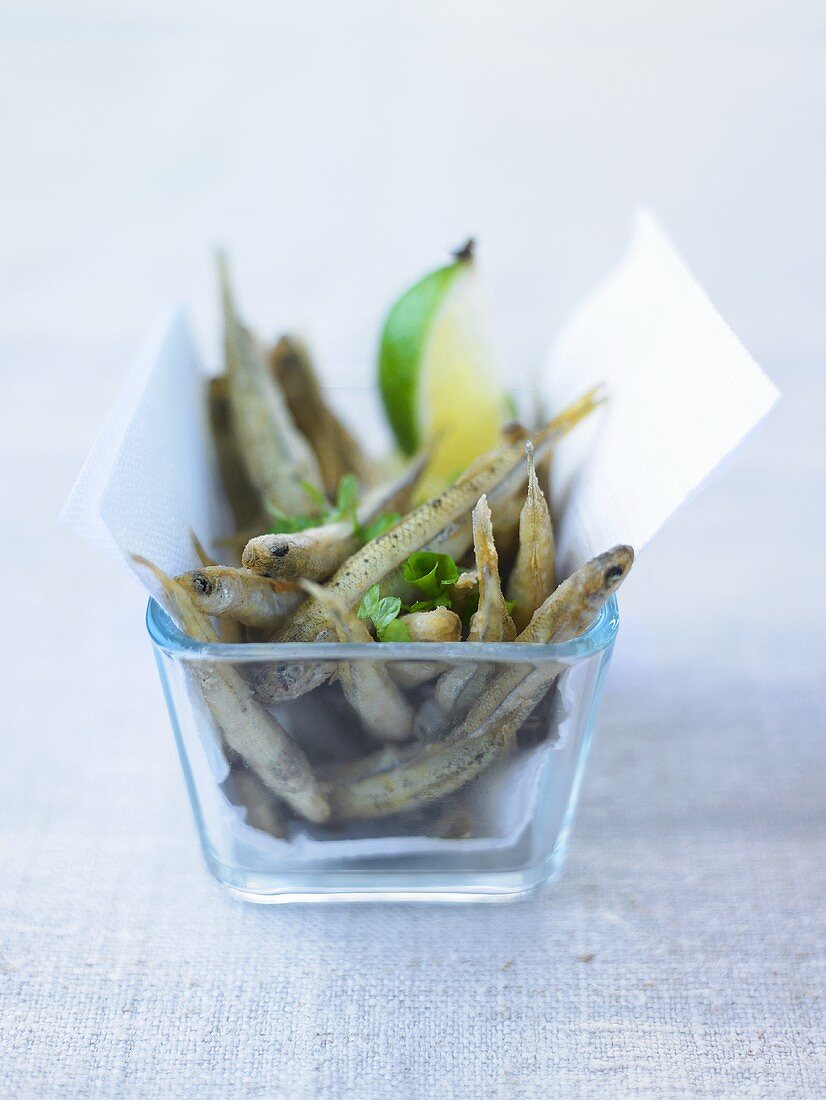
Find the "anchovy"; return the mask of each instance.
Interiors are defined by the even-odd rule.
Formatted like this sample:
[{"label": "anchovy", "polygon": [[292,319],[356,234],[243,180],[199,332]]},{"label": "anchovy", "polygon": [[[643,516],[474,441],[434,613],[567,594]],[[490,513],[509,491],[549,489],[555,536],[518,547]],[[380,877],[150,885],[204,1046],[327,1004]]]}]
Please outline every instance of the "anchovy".
[{"label": "anchovy", "polygon": [[378,481],[376,464],[365,454],[354,436],[334,412],[326,401],[306,346],[294,336],[283,336],[274,346],[269,357],[270,368],[286,399],[290,413],[296,425],[311,444],[317,458],[323,483],[328,496],[334,497],[342,476],[349,473],[357,475],[362,484],[372,485]]},{"label": "anchovy", "polygon": [[532,444],[528,441],[526,445],[528,466],[528,486],[526,499],[519,520],[519,546],[515,561],[508,580],[507,595],[513,605],[513,619],[519,631],[526,627],[533,613],[554,589],[554,537],[548,505],[537,478]]},{"label": "anchovy", "polygon": [[[233,619],[225,618],[219,622],[219,632],[222,641],[227,644],[241,644],[247,640],[243,624]],[[217,561],[208,553],[194,531],[190,527],[190,537],[194,551],[202,566],[207,567],[220,565]]]},{"label": "anchovy", "polygon": [[229,381],[226,374],[210,379],[208,385],[209,422],[220,479],[228,502],[232,511],[236,529],[243,529],[252,524],[260,522],[264,512],[260,496],[249,477],[237,436],[233,428],[229,394]]},{"label": "anchovy", "polygon": [[502,592],[498,561],[492,525],[491,512],[485,495],[483,493],[472,513],[472,523],[475,557],[479,588],[479,607],[470,620],[468,641],[491,642],[512,641],[516,636],[516,629],[510,615]]},{"label": "anchovy", "polygon": [[249,479],[258,492],[265,506],[270,503],[288,515],[305,514],[312,511],[312,503],[304,487],[305,482],[320,488],[321,479],[317,461],[308,442],[297,429],[290,416],[283,396],[270,372],[265,356],[250,333],[238,319],[230,287],[226,259],[220,254],[218,260],[222,291],[229,400],[232,417],[232,429],[237,439]]},{"label": "anchovy", "polygon": [[[378,656],[376,661],[361,659],[340,661],[337,670],[338,678],[346,698],[358,715],[369,733],[383,741],[404,741],[411,735],[413,720],[413,709],[390,676],[385,663]],[[309,581],[301,581],[301,585],[307,593],[322,601],[330,614],[339,641],[347,643],[368,643],[380,648],[379,643],[375,643],[365,623],[343,607],[332,593]]]},{"label": "anchovy", "polygon": [[443,607],[438,607],[432,610],[417,612],[412,612],[404,616],[401,621],[407,629],[412,642],[456,642],[461,640],[461,621],[458,615],[450,609]]},{"label": "anchovy", "polygon": [[272,632],[306,599],[302,591],[286,590],[276,582],[241,568],[217,565],[210,565],[182,574],[175,578],[176,582],[185,588],[194,605],[204,614],[238,622],[247,626]]},{"label": "anchovy", "polygon": [[245,811],[246,823],[251,827],[281,839],[287,839],[287,821],[283,806],[280,801],[242,760],[231,762],[230,782]]},{"label": "anchovy", "polygon": [[[252,768],[265,785],[299,814],[311,821],[324,822],[329,815],[329,806],[304,752],[292,741],[278,722],[255,699],[249,686],[231,666],[193,661],[188,663],[188,673],[200,687],[204,699],[227,745]],[[205,643],[217,643],[219,638],[206,616],[194,603],[187,590],[146,559],[133,554],[133,561],[150,569],[162,588],[167,606],[183,631],[191,637]]]},{"label": "anchovy", "polygon": [[[411,642],[457,642],[461,640],[462,625],[459,616],[453,611],[443,607],[439,607],[432,610],[409,613],[401,620],[407,629]],[[433,679],[445,670],[445,664],[433,661],[399,661],[391,664],[389,670],[391,677],[401,687],[412,688]]]}]

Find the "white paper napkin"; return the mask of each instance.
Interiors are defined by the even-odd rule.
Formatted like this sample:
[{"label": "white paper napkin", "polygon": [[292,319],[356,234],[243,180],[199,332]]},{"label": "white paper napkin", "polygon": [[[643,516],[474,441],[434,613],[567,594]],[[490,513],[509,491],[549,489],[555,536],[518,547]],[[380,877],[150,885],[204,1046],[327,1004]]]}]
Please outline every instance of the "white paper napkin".
[{"label": "white paper napkin", "polygon": [[[212,539],[227,531],[228,516],[209,434],[204,385],[206,373],[184,311],[178,311],[158,324],[136,360],[125,387],[95,443],[64,508],[61,520],[102,552],[132,568],[131,553],[143,554],[173,575],[196,566],[189,530],[194,529],[202,539]],[[135,573],[151,592],[145,570]]]},{"label": "white paper napkin", "polygon": [[613,544],[630,543],[638,553],[682,504],[708,483],[728,456],[772,407],[779,393],[741,345],[677,255],[651,215],[643,212],[636,217],[630,248],[614,272],[577,310],[556,341],[539,384],[546,407],[557,411],[591,385],[606,382],[610,400],[590,423],[577,429],[555,452],[552,483],[560,565],[564,574]]}]

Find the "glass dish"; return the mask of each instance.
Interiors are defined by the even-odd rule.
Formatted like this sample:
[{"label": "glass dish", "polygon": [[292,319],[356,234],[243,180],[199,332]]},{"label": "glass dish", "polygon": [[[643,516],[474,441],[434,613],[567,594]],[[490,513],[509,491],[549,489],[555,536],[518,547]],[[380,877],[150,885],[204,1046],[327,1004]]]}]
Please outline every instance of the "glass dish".
[{"label": "glass dish", "polygon": [[[253,902],[355,900],[496,901],[522,897],[557,876],[563,860],[600,695],[619,624],[616,600],[611,598],[588,631],[573,641],[553,645],[440,643],[204,645],[182,634],[155,600],[149,602],[147,622],[204,854],[211,873],[233,894]],[[556,680],[507,742],[508,750],[458,791],[430,805],[374,820],[318,826],[289,817],[240,757],[224,747],[220,731],[204,701],[200,679],[205,669],[235,670],[227,674],[252,679],[272,666],[323,666],[331,672],[339,660],[377,662],[377,655],[394,678],[408,684],[432,672],[462,666],[490,684],[497,675],[518,671]],[[382,746],[367,736],[337,683],[327,683],[299,698],[267,708],[303,748],[321,776],[348,769],[348,762]],[[404,688],[413,707],[433,706],[435,678]],[[497,736],[509,732],[507,717],[496,725]]]}]

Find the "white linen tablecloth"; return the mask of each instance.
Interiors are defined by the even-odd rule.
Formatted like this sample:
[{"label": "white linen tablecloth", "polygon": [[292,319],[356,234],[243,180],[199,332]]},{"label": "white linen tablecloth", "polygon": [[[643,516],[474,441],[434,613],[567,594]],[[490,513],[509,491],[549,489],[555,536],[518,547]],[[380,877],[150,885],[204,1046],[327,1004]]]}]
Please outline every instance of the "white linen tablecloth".
[{"label": "white linen tablecloth", "polygon": [[824,459],[821,422],[826,390],[821,367],[773,369],[785,398],[724,478],[688,507],[641,557],[620,601],[623,621],[564,877],[530,903],[500,907],[333,906],[257,908],[230,901],[210,879],[202,864],[142,617],[144,598],[125,576],[55,525],[58,509],[117,384],[110,366],[126,349],[26,344],[4,347],[7,410],[1,447],[5,585],[3,765],[0,778],[0,1095],[12,1097],[573,1097],[810,1097],[826,1092],[824,1041],[826,706],[824,699]]}]

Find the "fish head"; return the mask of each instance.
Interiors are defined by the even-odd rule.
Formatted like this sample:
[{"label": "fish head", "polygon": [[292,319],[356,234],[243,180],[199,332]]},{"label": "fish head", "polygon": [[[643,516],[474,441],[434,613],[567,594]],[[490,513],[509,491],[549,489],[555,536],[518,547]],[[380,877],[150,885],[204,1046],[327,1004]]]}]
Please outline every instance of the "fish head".
[{"label": "fish head", "polygon": [[308,539],[300,534],[269,534],[255,537],[248,542],[242,554],[242,565],[253,572],[275,579],[295,580],[301,577],[305,571],[309,558]]},{"label": "fish head", "polygon": [[632,547],[627,545],[618,545],[596,557],[593,561],[595,567],[594,574],[594,582],[606,598],[613,594],[624,581],[631,569],[634,559],[634,552]]},{"label": "fish head", "polygon": [[212,574],[207,568],[190,571],[179,576],[176,580],[186,591],[200,609],[206,613],[213,614],[221,610],[222,598],[222,588],[220,577]]},{"label": "fish head", "polygon": [[[286,662],[269,662],[258,670],[252,677],[253,687],[260,699],[266,703],[276,704],[299,698],[329,680],[335,669],[335,663],[331,661],[317,663],[309,661],[299,662]],[[322,641],[333,641],[332,632],[327,632],[317,640]]]}]

